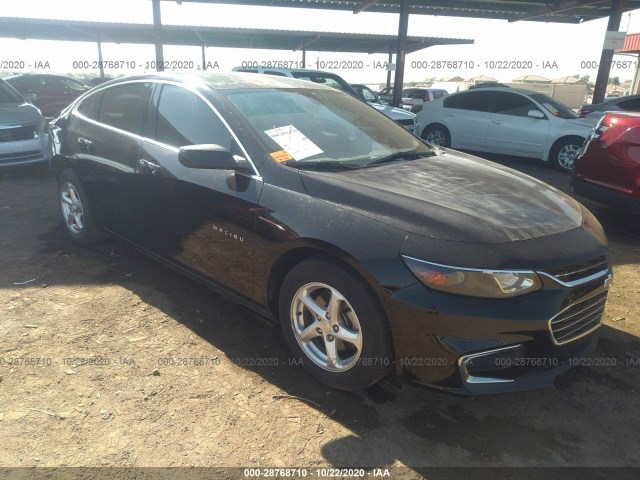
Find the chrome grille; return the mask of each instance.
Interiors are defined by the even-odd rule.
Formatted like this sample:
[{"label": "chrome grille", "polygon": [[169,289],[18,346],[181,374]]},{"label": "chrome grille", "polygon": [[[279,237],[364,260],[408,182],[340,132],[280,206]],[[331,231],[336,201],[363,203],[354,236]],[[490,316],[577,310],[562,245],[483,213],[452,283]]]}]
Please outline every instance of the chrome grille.
[{"label": "chrome grille", "polygon": [[552,269],[545,269],[544,272],[561,282],[566,283],[570,283],[577,282],[590,276],[609,269],[608,259],[606,254],[584,262],[568,265]]},{"label": "chrome grille", "polygon": [[0,142],[4,142],[25,140],[34,139],[35,137],[38,126],[36,123],[31,125],[21,126],[16,127],[4,128],[0,129]]},{"label": "chrome grille", "polygon": [[608,292],[606,289],[595,295],[584,297],[563,310],[549,322],[553,339],[556,344],[563,344],[579,338],[595,330],[601,324]]}]

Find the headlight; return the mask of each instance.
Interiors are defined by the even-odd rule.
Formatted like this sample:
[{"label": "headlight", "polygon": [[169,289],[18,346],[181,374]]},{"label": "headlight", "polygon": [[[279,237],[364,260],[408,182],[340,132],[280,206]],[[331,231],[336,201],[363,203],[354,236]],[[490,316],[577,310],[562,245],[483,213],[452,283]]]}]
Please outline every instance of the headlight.
[{"label": "headlight", "polygon": [[412,272],[423,284],[432,289],[450,293],[468,296],[488,298],[508,298],[532,292],[541,289],[541,283],[537,274],[532,271],[500,271],[470,269],[440,265],[402,255],[403,261]]}]

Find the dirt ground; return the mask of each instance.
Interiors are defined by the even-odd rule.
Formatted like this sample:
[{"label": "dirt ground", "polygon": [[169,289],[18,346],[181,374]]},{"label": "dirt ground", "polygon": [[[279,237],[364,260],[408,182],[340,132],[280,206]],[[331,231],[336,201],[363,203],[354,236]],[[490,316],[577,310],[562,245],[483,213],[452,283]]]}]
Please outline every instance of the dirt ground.
[{"label": "dirt ground", "polygon": [[[392,390],[377,387],[354,394],[335,391],[313,380],[299,367],[292,364],[279,330],[255,314],[113,241],[93,248],[81,248],[65,240],[57,215],[55,182],[45,168],[0,170],[0,439],[0,467],[39,466],[239,466],[243,467],[406,466],[409,472],[435,478],[434,466],[640,466],[640,392],[640,235],[629,217],[581,198],[603,223],[610,240],[615,272],[598,349],[592,364],[576,367],[558,379],[553,389],[504,395],[464,398],[411,388]],[[569,178],[535,161],[498,160],[569,191]],[[257,364],[264,359],[274,359],[268,367]]]}]

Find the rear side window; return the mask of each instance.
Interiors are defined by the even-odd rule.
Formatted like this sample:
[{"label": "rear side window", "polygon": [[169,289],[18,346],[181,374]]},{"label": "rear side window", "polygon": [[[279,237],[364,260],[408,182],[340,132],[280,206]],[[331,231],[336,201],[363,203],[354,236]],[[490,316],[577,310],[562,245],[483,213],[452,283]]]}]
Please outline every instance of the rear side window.
[{"label": "rear side window", "polygon": [[160,142],[177,148],[188,145],[201,144],[217,144],[231,151],[232,137],[228,130],[211,108],[204,101],[191,91],[171,85],[164,85],[161,94],[158,105],[156,132],[156,140]]},{"label": "rear side window", "polygon": [[444,91],[440,90],[437,90],[433,92],[433,100],[441,98],[445,95]]},{"label": "rear side window", "polygon": [[472,91],[453,95],[447,96],[443,104],[445,108],[451,108],[478,111],[488,111],[490,107],[491,92]]},{"label": "rear side window", "polygon": [[146,109],[149,103],[151,89],[149,83],[140,82],[116,86],[104,90],[103,96],[98,118],[99,122],[103,123],[134,134],[140,134]]},{"label": "rear side window", "polygon": [[99,109],[102,98],[103,92],[98,92],[91,95],[84,99],[80,104],[77,109],[79,113],[88,118],[94,120],[98,120]]}]

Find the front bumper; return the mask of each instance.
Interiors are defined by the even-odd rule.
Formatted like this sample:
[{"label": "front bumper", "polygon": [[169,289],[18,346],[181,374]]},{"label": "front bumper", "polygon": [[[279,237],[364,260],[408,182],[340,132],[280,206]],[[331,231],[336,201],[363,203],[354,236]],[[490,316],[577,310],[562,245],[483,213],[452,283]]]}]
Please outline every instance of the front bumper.
[{"label": "front bumper", "polygon": [[[396,371],[404,381],[426,385],[452,393],[471,395],[500,393],[541,388],[551,386],[556,376],[566,371],[595,350],[606,295],[612,274],[608,270],[584,283],[572,286],[563,285],[550,277],[542,275],[543,289],[524,296],[505,299],[490,299],[466,297],[433,291],[417,282],[392,294],[393,319],[402,337],[396,344]],[[558,332],[552,332],[551,321],[564,311],[569,317],[588,308],[599,309],[578,314],[594,320],[569,340],[558,342]],[[563,319],[564,325],[569,325],[581,316]]]},{"label": "front bumper", "polygon": [[0,141],[0,168],[5,167],[36,163],[45,162],[49,161],[51,154],[51,141],[44,125],[41,125],[36,137],[24,140],[6,141]]}]

